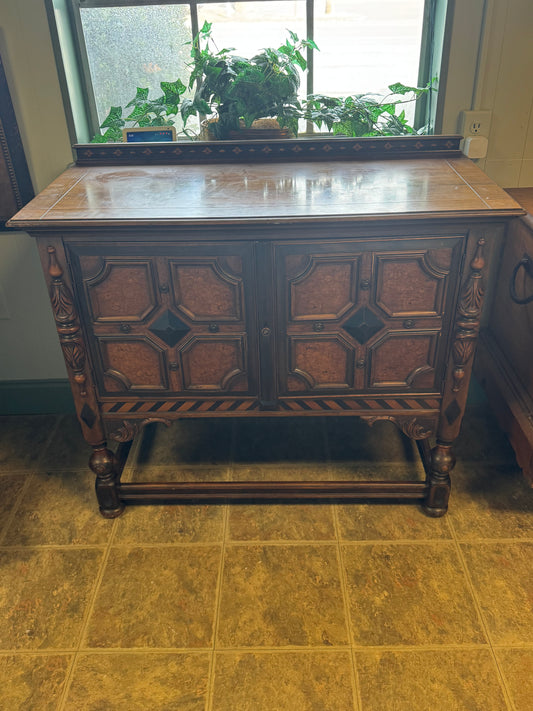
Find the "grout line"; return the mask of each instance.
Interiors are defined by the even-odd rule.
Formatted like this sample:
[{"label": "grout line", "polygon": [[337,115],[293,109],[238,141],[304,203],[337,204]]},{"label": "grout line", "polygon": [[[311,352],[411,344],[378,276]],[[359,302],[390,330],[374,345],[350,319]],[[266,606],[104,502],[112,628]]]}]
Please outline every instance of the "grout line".
[{"label": "grout line", "polygon": [[[26,476],[19,493],[15,500],[10,512],[6,518],[5,524],[0,531],[0,544],[2,543],[12,525],[20,506],[24,500],[29,489],[34,476],[32,473],[30,476]],[[16,546],[11,546],[7,545],[0,545],[0,551],[7,550],[13,550]],[[20,548],[27,548],[20,545]]]},{"label": "grout line", "polygon": [[92,591],[89,596],[81,627],[79,638],[79,642],[75,650],[64,681],[64,688],[58,703],[56,711],[64,711],[65,705],[67,701],[74,675],[75,668],[81,651],[85,648],[86,637],[90,621],[93,613],[96,600],[107,565],[111,550],[112,543],[115,536],[118,524],[118,519],[114,519],[111,528],[107,545],[103,553],[99,570],[94,582]]},{"label": "grout line", "polygon": [[339,571],[344,610],[345,624],[350,647],[352,690],[354,706],[354,711],[361,711],[363,707],[362,702],[361,691],[354,650],[353,624],[352,623],[349,604],[349,597],[347,581],[347,576],[342,551],[340,531],[340,527],[338,519],[338,506],[332,505],[333,516],[336,539],[336,552]]},{"label": "grout line", "polygon": [[213,708],[214,698],[214,690],[216,667],[217,639],[220,617],[220,606],[222,595],[223,579],[226,544],[229,533],[229,506],[226,504],[224,512],[224,521],[223,526],[219,568],[215,593],[215,603],[213,627],[213,639],[209,665],[207,694],[205,710],[209,711]]},{"label": "grout line", "polygon": [[[351,646],[350,652],[352,693],[354,711],[362,711],[363,708],[360,685],[355,656],[353,648],[354,644],[353,627],[350,611],[347,577],[342,550],[340,525],[338,517],[338,505],[333,504],[331,508],[333,519],[336,544],[336,553],[339,572],[341,589],[343,600],[345,623],[347,638]],[[324,445],[328,470],[328,476],[332,477],[331,460],[331,452],[326,421],[323,417],[323,423]]]},{"label": "grout line", "polygon": [[495,665],[507,708],[511,711],[517,711],[509,689],[495,652],[492,640],[487,623],[483,614],[482,607],[477,595],[468,567],[467,562],[460,545],[452,520],[450,518],[449,524],[457,554],[464,573],[466,582],[471,594],[474,605],[488,644],[493,661]]},{"label": "grout line", "polygon": [[[26,472],[25,481],[6,520],[5,524],[0,532],[0,542],[2,541],[10,528],[29,488],[31,482],[35,475],[35,471],[40,469],[41,463],[47,450],[59,428],[61,423],[66,415],[61,415],[56,418],[54,425],[52,426],[43,446],[40,451],[36,460],[31,467],[26,467],[18,471],[12,472],[16,475],[22,476]],[[32,472],[28,477],[27,475],[28,470]]]}]

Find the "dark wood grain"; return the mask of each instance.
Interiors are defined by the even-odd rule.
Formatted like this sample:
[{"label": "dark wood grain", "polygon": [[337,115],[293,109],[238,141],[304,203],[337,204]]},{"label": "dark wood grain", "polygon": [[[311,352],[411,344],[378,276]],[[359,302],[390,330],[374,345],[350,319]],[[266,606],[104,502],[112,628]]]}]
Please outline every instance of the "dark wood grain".
[{"label": "dark wood grain", "polygon": [[[10,222],[37,237],[82,429],[94,451],[89,464],[96,475],[99,506],[103,516],[118,516],[126,503],[203,500],[402,499],[422,500],[429,516],[446,513],[454,462],[453,443],[460,430],[479,327],[491,244],[502,237],[507,221],[524,210],[466,159],[454,155],[447,158],[210,163],[198,165],[100,165],[71,167]],[[170,423],[183,417],[287,417],[295,414],[307,416],[359,416],[369,424],[388,419],[421,445],[427,479],[419,482],[120,483],[123,457],[115,457],[106,445],[106,434],[123,444],[132,440],[148,422]]]}]

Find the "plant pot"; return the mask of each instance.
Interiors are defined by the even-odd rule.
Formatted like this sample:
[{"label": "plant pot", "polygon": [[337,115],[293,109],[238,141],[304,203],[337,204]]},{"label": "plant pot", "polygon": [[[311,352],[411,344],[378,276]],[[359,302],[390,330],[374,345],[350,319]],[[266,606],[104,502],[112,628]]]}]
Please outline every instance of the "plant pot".
[{"label": "plant pot", "polygon": [[[277,120],[272,118],[262,118],[254,121],[251,127],[247,128],[242,120],[240,122],[241,128],[237,131],[230,131],[228,135],[228,140],[267,140],[289,138],[294,138],[294,136],[288,128],[281,128]],[[209,126],[212,123],[217,121],[217,119],[210,119],[202,122],[200,137],[201,140],[217,140]]]}]

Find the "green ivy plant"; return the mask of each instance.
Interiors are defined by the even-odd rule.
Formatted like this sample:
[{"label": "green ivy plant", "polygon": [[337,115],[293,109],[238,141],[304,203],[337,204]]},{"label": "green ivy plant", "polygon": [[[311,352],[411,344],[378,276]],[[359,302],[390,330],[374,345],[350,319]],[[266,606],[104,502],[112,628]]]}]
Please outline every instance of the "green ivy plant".
[{"label": "green ivy plant", "polygon": [[318,49],[313,40],[300,40],[294,32],[289,31],[289,39],[278,48],[265,48],[249,60],[234,54],[232,49],[217,50],[211,35],[211,23],[206,22],[193,41],[191,53],[192,61],[189,88],[196,90],[193,99],[185,99],[180,107],[184,125],[190,116],[197,115],[208,117],[211,129],[216,138],[226,138],[230,131],[238,131],[242,121],[248,129],[256,119],[269,117],[277,119],[281,128],[288,128],[295,136],[298,131],[298,120],[304,114],[298,98],[300,83],[300,71],[307,70],[307,62],[302,53],[308,48]]},{"label": "green ivy plant", "polygon": [[175,82],[161,82],[160,86],[163,93],[159,98],[149,99],[149,89],[137,87],[135,97],[126,105],[125,109],[131,109],[129,115],[123,117],[123,109],[120,105],[111,107],[108,115],[100,126],[101,129],[106,129],[103,134],[97,134],[91,141],[96,143],[113,142],[122,142],[122,128],[174,126],[173,118],[177,115],[180,107],[181,98],[187,89],[186,85],[178,78]]},{"label": "green ivy plant", "polygon": [[[213,40],[211,23],[206,22],[191,43],[191,61],[188,81],[161,82],[162,95],[151,100],[148,88],[137,88],[135,96],[124,108],[114,105],[100,127],[105,132],[94,137],[93,142],[122,142],[122,128],[172,126],[179,112],[183,122],[183,134],[190,138],[197,138],[196,132],[185,125],[192,116],[207,120],[211,132],[219,139],[227,138],[232,132],[238,132],[242,126],[250,128],[255,120],[263,118],[276,118],[280,128],[286,128],[297,136],[299,119],[304,119],[320,128],[324,127],[333,134],[355,137],[376,136],[392,136],[421,133],[427,133],[427,127],[417,130],[408,124],[402,105],[416,100],[431,90],[435,79],[422,88],[396,83],[388,86],[390,93],[383,97],[372,94],[361,94],[340,98],[317,94],[310,95],[302,103],[298,97],[301,78],[299,73],[307,71],[307,63],[303,53],[309,48],[319,49],[312,40],[300,40],[295,32],[289,31],[289,38],[278,48],[265,48],[250,59],[237,56],[232,49],[217,49]],[[193,93],[191,98],[184,96],[188,90]]]},{"label": "green ivy plant", "polygon": [[397,114],[397,109],[403,104],[413,102],[430,91],[435,80],[431,80],[424,88],[408,86],[398,82],[388,86],[390,93],[383,97],[370,94],[361,94],[340,98],[317,94],[310,95],[305,102],[305,118],[320,128],[325,125],[327,129],[335,135],[343,135],[352,137],[392,136],[427,133],[427,125],[418,131],[408,124],[403,108]]}]

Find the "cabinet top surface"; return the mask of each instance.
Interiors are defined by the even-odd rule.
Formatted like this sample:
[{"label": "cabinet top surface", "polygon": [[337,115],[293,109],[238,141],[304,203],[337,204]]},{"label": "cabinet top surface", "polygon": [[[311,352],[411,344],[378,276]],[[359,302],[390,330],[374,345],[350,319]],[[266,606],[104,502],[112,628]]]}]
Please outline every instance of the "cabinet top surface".
[{"label": "cabinet top surface", "polygon": [[54,227],[110,225],[187,224],[278,221],[287,222],[303,220],[372,220],[404,217],[408,218],[510,216],[523,214],[522,208],[468,159],[426,159],[259,164],[165,165],[70,167],[8,223],[13,227],[36,229]]}]

